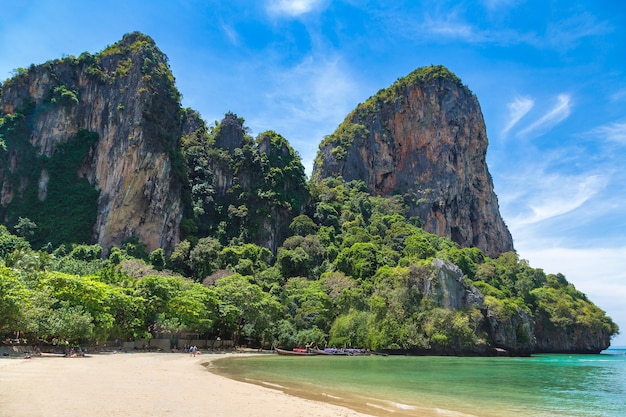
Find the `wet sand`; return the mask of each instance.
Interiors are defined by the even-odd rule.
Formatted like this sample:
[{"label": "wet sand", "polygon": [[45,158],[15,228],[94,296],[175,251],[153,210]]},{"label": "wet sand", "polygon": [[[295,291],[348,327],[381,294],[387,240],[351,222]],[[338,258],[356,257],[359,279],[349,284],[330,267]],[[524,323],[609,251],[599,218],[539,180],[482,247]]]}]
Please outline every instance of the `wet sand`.
[{"label": "wet sand", "polygon": [[206,368],[207,362],[224,357],[231,357],[241,354],[206,354],[193,357],[183,353],[120,353],[116,354],[97,354],[82,358],[66,358],[56,355],[37,356],[30,359],[0,358],[0,417],[52,417],[181,416],[190,417],[207,415],[223,417],[265,417],[288,416],[313,417],[367,417],[350,409],[322,402],[295,397],[277,390],[233,380],[209,372]]}]

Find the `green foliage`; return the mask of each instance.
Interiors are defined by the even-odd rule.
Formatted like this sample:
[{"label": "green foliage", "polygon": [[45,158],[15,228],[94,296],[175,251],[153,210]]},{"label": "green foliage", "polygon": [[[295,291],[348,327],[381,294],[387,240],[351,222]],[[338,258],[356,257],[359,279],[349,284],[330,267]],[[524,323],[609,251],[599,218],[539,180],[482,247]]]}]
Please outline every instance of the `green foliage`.
[{"label": "green foliage", "polygon": [[337,317],[332,326],[329,332],[329,345],[341,348],[347,348],[363,346],[369,346],[368,340],[369,328],[369,324],[371,320],[371,313],[363,311],[352,310],[348,313]]},{"label": "green foliage", "polygon": [[[19,223],[19,218],[26,218],[35,223],[36,229],[29,227],[35,233],[26,236],[33,245],[40,247],[50,243],[54,246],[64,243],[87,242],[91,240],[92,229],[97,215],[96,208],[99,192],[84,178],[80,178],[77,173],[89,150],[98,140],[97,134],[80,129],[76,136],[58,145],[56,151],[51,157],[37,156],[36,151],[28,141],[29,125],[33,112],[32,106],[3,119],[0,129],[9,150],[19,150],[22,156],[21,164],[11,173],[5,154],[0,154],[0,165],[6,178],[16,188],[24,191],[16,195],[6,207],[0,208],[1,213],[11,223]],[[39,185],[42,178],[47,178],[47,186],[43,195]],[[24,190],[24,178],[26,186]]]},{"label": "green foliage", "polygon": [[280,305],[275,299],[265,292],[257,285],[252,283],[246,277],[236,274],[217,280],[216,294],[222,302],[220,308],[219,329],[222,334],[232,334],[236,344],[238,344],[242,336],[255,337],[269,341],[267,333],[271,328],[272,323],[280,317]]},{"label": "green foliage", "polygon": [[[135,338],[154,332],[192,331],[266,345],[276,343],[284,347],[309,344],[365,347],[375,349],[436,349],[440,352],[456,353],[491,344],[485,316],[503,323],[525,315],[540,319],[558,331],[573,333],[590,330],[611,336],[619,330],[606,314],[573,288],[562,275],[546,275],[511,252],[491,260],[474,248],[460,248],[449,240],[426,233],[408,215],[408,209],[400,197],[371,197],[362,182],[345,183],[340,177],[307,184],[299,157],[280,134],[265,132],[252,141],[240,117],[235,120],[243,141],[234,151],[215,147],[223,126],[207,129],[200,123],[197,130],[181,138],[181,150],[170,150],[174,162],[179,164],[185,208],[184,232],[187,239],[179,243],[168,258],[161,247],[148,254],[146,246],[135,237],[125,241],[122,248],[112,248],[108,259],[102,259],[102,247],[88,244],[95,215],[97,192],[75,173],[98,137],[82,130],[49,158],[39,157],[28,141],[32,107],[0,119],[0,135],[9,150],[20,150],[33,171],[13,173],[4,168],[2,174],[11,181],[27,177],[28,189],[0,213],[37,247],[59,247],[52,254],[32,251],[28,242],[0,227],[0,301],[0,334],[20,333],[49,340],[103,340],[108,337]],[[472,284],[485,296],[482,311],[476,307],[452,310],[441,306],[432,258],[447,260],[461,268],[467,288]],[[102,54],[115,60],[118,78],[137,68],[128,51],[153,47],[139,36]],[[140,64],[147,87],[154,88],[172,82],[157,55]],[[336,157],[353,145],[353,140],[368,134],[362,125],[347,122],[328,142],[336,141]],[[405,82],[419,82],[433,77],[453,81],[447,74],[425,70]],[[36,185],[45,169],[49,177],[46,198],[41,202]],[[514,329],[518,341],[528,342],[529,331],[522,326]],[[270,250],[260,244],[267,241],[268,229],[276,243]],[[86,65],[104,65],[87,56],[78,59]],[[52,93],[65,97],[70,87]],[[166,267],[184,275],[175,277]],[[185,112],[191,122],[195,115]]]},{"label": "green foliage", "polygon": [[23,237],[19,237],[12,234],[7,229],[4,225],[0,225],[0,258],[4,258],[8,255],[15,251],[22,251],[30,249],[30,244]]},{"label": "green foliage", "polygon": [[30,236],[34,235],[37,225],[28,218],[18,217],[18,222],[14,228],[18,235],[23,237]]},{"label": "green foliage", "polygon": [[248,243],[249,244],[227,246],[220,251],[218,259],[220,267],[226,269],[230,269],[243,275],[247,275],[251,276],[256,275],[267,269],[272,259],[272,254],[268,249],[254,244]]},{"label": "green foliage", "polygon": [[147,247],[145,243],[141,242],[138,237],[134,236],[129,236],[123,240],[122,245],[122,250],[126,252],[130,257],[146,260],[148,259]]},{"label": "green foliage", "polygon": [[166,264],[166,259],[165,254],[162,248],[157,248],[149,254],[149,259],[150,263],[156,270],[160,271],[164,269]]},{"label": "green foliage", "polygon": [[290,278],[285,285],[281,296],[282,302],[286,309],[286,314],[290,316],[295,325],[297,330],[317,328],[327,331],[333,317],[332,306],[330,298],[318,281],[310,281],[303,278]]},{"label": "green foliage", "polygon": [[189,254],[189,266],[193,272],[194,279],[201,281],[217,269],[218,264],[218,258],[221,248],[219,241],[213,238],[207,237],[199,240]]},{"label": "green foliage", "polygon": [[544,286],[544,287],[534,289],[530,292],[534,298],[538,313],[545,317],[550,325],[562,329],[589,328],[595,332],[607,334],[615,334],[618,330],[617,325],[600,309],[589,301],[584,294],[575,289],[570,283],[557,288]]},{"label": "green foliage", "polygon": [[433,65],[431,66],[422,67],[417,69],[405,77],[398,80],[392,87],[393,88],[399,85],[406,84],[410,85],[418,83],[428,83],[437,80],[443,80],[453,83],[462,88],[462,82],[457,76],[445,67],[441,65]]},{"label": "green foliage", "polygon": [[[355,141],[363,140],[368,136],[369,132],[365,126],[361,124],[351,122],[353,114],[352,114],[347,117],[345,121],[341,123],[337,130],[333,134],[326,136],[320,145],[320,149],[331,146],[330,153],[336,160],[345,160],[347,153]],[[321,166],[323,160],[322,156],[319,152],[316,158],[316,163]]]},{"label": "green foliage", "polygon": [[[185,205],[184,233],[191,235],[216,237],[223,245],[251,243],[265,245],[268,240],[281,241],[289,234],[288,223],[302,211],[309,196],[304,169],[299,156],[282,136],[272,131],[263,132],[254,140],[249,136],[243,120],[232,113],[227,113],[223,121],[210,129],[198,122],[196,113],[189,112],[188,117],[199,128],[181,139],[181,152],[185,162],[188,181],[183,190]],[[277,247],[269,248],[275,253]]]},{"label": "green foliage", "polygon": [[75,105],[79,103],[78,95],[77,91],[68,89],[68,87],[64,85],[56,86],[52,91],[52,96],[50,100],[52,103],[56,103],[65,106],[71,106]]},{"label": "green foliage", "polygon": [[9,268],[0,265],[0,335],[6,334],[15,329],[20,327],[23,322],[23,318],[25,314],[25,302],[30,301],[31,293],[23,282],[19,278],[18,274]]}]

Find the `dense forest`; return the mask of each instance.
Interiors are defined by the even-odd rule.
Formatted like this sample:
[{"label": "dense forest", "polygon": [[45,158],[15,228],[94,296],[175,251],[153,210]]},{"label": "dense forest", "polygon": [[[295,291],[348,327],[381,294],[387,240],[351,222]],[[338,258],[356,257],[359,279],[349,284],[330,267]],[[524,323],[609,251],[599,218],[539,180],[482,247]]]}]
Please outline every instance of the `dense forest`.
[{"label": "dense forest", "polygon": [[[534,350],[532,322],[513,319],[527,317],[542,321],[542,327],[572,334],[586,331],[607,335],[616,334],[618,326],[561,275],[546,274],[510,252],[492,260],[474,248],[460,248],[449,240],[422,231],[418,219],[405,217],[406,208],[398,197],[371,197],[358,182],[346,183],[337,178],[311,184],[310,215],[297,215],[289,226],[291,233],[275,254],[263,247],[235,239],[228,245],[213,237],[181,241],[169,257],[160,248],[146,254],[145,245],[132,239],[103,258],[101,246],[80,244],[62,245],[50,251],[33,249],[27,240],[37,226],[23,217],[12,235],[3,225],[0,229],[1,288],[0,293],[0,335],[25,339],[32,343],[95,343],[113,339],[128,340],[148,337],[156,332],[195,332],[214,338],[232,339],[238,344],[291,347],[311,343],[321,345],[456,353],[479,352],[500,345],[522,352]],[[445,308],[440,302],[441,294],[424,290],[428,281],[434,287],[438,278],[435,258],[460,267],[465,287],[476,289],[484,296],[481,303],[458,309]],[[517,323],[508,339],[498,343],[487,322]]]}]

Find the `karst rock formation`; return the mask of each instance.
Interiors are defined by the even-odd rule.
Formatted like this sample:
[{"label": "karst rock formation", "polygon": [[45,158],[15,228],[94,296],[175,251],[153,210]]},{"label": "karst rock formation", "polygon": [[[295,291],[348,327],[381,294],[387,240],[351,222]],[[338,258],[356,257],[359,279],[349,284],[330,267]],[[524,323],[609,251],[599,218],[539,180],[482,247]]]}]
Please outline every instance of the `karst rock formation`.
[{"label": "karst rock formation", "polygon": [[491,257],[513,250],[512,237],[500,215],[498,202],[486,162],[486,154],[488,143],[484,121],[478,100],[456,76],[440,65],[418,69],[372,97],[352,111],[336,131],[321,143],[314,166],[313,180],[341,176],[345,181],[362,180],[372,193],[379,195],[401,195],[409,205],[411,215],[420,217],[424,230],[438,235],[448,237],[463,247],[477,247]]}]

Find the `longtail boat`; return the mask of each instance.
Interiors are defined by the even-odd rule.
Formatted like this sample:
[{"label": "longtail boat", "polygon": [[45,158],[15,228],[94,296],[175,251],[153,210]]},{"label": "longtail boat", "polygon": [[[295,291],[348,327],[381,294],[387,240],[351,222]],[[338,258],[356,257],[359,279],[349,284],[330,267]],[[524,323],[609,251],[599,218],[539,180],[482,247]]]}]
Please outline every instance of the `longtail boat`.
[{"label": "longtail boat", "polygon": [[317,353],[312,351],[308,351],[305,349],[291,350],[287,350],[276,348],[274,348],[277,354],[281,355],[290,356],[312,356],[317,355]]}]

